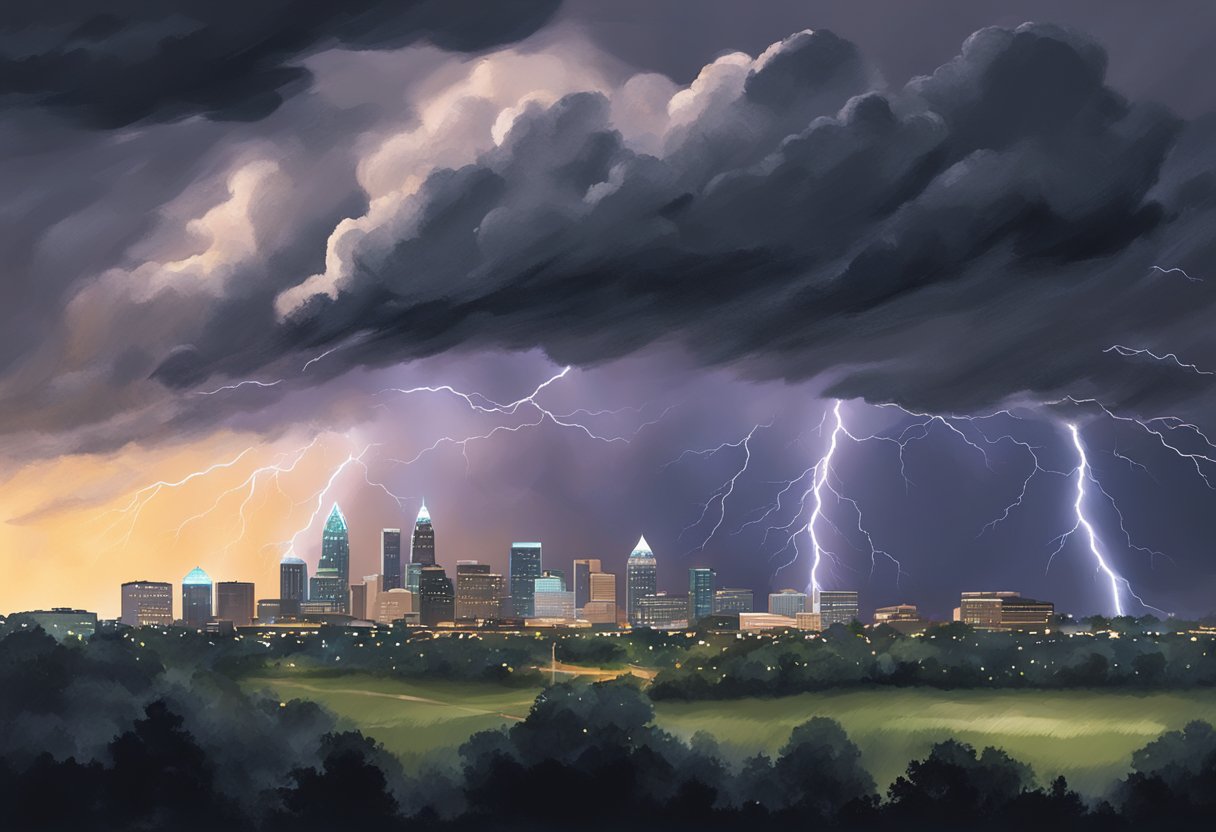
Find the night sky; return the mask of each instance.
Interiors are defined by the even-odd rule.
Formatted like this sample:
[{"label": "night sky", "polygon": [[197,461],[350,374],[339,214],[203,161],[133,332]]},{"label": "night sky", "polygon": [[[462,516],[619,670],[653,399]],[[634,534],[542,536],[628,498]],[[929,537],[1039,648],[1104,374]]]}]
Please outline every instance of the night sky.
[{"label": "night sky", "polygon": [[[512,540],[543,540],[547,567],[595,556],[616,572],[643,532],[658,556],[661,588],[686,592],[686,567],[713,565],[723,586],[805,588],[812,579],[814,514],[822,587],[860,590],[863,609],[904,601],[946,618],[961,589],[1017,589],[1077,614],[1216,611],[1216,443],[1216,327],[1216,51],[1216,9],[1206,2],[1172,4],[1167,15],[1144,3],[950,2],[413,2],[278,0],[234,11],[215,3],[125,1],[0,11],[0,263],[0,564],[0,611],[73,604],[115,615],[122,580],[179,580],[198,563],[216,580],[255,579],[259,598],[274,595],[279,557],[290,550],[316,565],[324,516],[336,499],[352,525],[352,578],[377,570],[379,527],[409,527],[425,494],[442,564],[473,557],[504,568]],[[1089,466],[1082,473],[1068,425],[1075,426]],[[835,399],[845,424],[832,447]]]}]

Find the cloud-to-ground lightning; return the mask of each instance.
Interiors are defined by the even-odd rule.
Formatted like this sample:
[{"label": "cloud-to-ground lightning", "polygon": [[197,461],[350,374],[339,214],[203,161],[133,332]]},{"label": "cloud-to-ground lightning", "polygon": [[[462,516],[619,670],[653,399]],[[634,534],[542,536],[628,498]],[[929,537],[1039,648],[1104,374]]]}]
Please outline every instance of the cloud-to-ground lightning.
[{"label": "cloud-to-ground lightning", "polygon": [[1203,282],[1203,278],[1195,277],[1191,276],[1183,269],[1179,267],[1165,267],[1153,265],[1149,268],[1165,275],[1176,273],[1180,273],[1185,279],[1191,282]]},{"label": "cloud-to-ground lightning", "polygon": [[[725,519],[727,501],[733,492],[738,481],[748,469],[751,461],[751,451],[750,442],[758,429],[771,427],[772,422],[763,425],[759,424],[752,427],[744,437],[735,443],[723,443],[715,448],[693,453],[699,455],[710,456],[725,448],[743,448],[743,457],[739,467],[711,496],[702,507],[701,513],[697,520],[685,527],[680,534],[681,539],[690,529],[700,525],[709,511],[709,507],[716,501],[719,509],[717,520],[709,532],[698,545],[689,550],[686,554],[703,550],[721,527]],[[683,458],[684,454],[675,459],[669,465]]]},{"label": "cloud-to-ground lightning", "polygon": [[1160,612],[1164,612],[1147,604],[1135,592],[1129,582],[1115,571],[1103,549],[1100,539],[1086,512],[1087,493],[1086,484],[1091,483],[1105,492],[1093,474],[1089,464],[1086,449],[1075,424],[1067,424],[1071,440],[1077,458],[1075,498],[1073,502],[1074,526],[1054,540],[1059,543],[1048,561],[1048,568],[1073,535],[1079,531],[1083,532],[1088,549],[1096,564],[1096,568],[1109,583],[1112,606],[1116,615],[1124,615],[1123,590],[1143,607]]},{"label": "cloud-to-ground lightning", "polygon": [[1158,354],[1148,349],[1138,349],[1116,344],[1103,350],[1104,354],[1113,352],[1124,357],[1131,357],[1144,356],[1159,362],[1172,363],[1181,369],[1193,372],[1199,375],[1209,376],[1216,375],[1216,372],[1202,370],[1196,364],[1183,362],[1175,353]]}]

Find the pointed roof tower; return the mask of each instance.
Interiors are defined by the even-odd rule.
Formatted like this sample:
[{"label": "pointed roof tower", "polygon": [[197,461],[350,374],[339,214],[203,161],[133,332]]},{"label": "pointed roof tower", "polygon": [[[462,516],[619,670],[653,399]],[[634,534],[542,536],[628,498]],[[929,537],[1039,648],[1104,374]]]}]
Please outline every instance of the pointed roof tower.
[{"label": "pointed roof tower", "polygon": [[416,519],[416,523],[431,523],[431,518],[425,502],[425,496],[422,501],[422,504]]},{"label": "pointed roof tower", "polygon": [[631,557],[653,557],[653,553],[643,535],[638,538],[639,540],[630,556]]},{"label": "pointed roof tower", "polygon": [[326,531],[347,531],[347,524],[345,518],[338,504],[335,502],[327,519],[326,526]]}]

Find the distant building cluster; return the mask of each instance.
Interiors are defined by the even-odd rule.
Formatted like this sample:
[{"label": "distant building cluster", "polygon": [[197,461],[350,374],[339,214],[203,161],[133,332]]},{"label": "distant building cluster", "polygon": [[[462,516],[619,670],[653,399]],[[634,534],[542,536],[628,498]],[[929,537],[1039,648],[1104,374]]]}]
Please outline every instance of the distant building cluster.
[{"label": "distant building cluster", "polygon": [[[452,575],[437,559],[435,526],[424,500],[404,550],[402,529],[385,527],[380,533],[379,572],[351,582],[349,527],[340,507],[334,503],[321,532],[321,556],[314,575],[304,560],[289,553],[280,560],[278,597],[257,599],[253,582],[213,580],[200,566],[183,577],[180,587],[180,618],[174,619],[174,587],[166,582],[139,580],[121,584],[121,624],[134,627],[179,625],[220,634],[244,627],[315,627],[325,623],[398,624],[431,627],[630,627],[675,630],[697,627],[754,632],[785,629],[819,632],[836,624],[851,625],[860,620],[859,592],[852,590],[802,591],[790,587],[768,594],[766,610],[756,611],[752,589],[717,586],[717,572],[706,567],[689,567],[687,595],[659,591],[658,560],[643,535],[626,560],[623,610],[618,607],[618,575],[603,571],[600,558],[573,559],[571,571],[544,566],[541,542],[515,542],[510,545],[506,576],[475,560],[456,560]],[[953,619],[984,631],[1034,631],[1048,629],[1055,613],[1053,603],[1026,598],[1013,591],[963,591]],[[15,619],[39,626],[59,639],[89,637],[97,628],[97,614],[82,610],[58,608],[14,614]],[[922,617],[914,604],[899,604],[875,609],[873,622],[911,636],[936,623]]]}]

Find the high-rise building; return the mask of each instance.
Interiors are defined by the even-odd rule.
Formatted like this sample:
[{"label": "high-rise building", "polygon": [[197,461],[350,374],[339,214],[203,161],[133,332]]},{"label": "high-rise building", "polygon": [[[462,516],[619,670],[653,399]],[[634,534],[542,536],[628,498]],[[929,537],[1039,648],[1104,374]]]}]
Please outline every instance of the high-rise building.
[{"label": "high-rise building", "polygon": [[565,590],[564,577],[547,574],[534,580],[534,618],[569,620],[575,620],[574,592]]},{"label": "high-rise building", "polygon": [[1002,610],[1003,600],[1007,598],[1013,599],[1021,596],[1017,591],[968,591],[961,594],[960,605],[955,611],[954,618],[979,630],[998,631],[1002,629]]},{"label": "high-rise building", "polygon": [[693,623],[714,612],[714,586],[716,574],[711,568],[689,568],[689,622]]},{"label": "high-rise building", "polygon": [[299,615],[299,604],[308,599],[308,574],[307,564],[301,559],[295,556],[287,555],[282,558],[280,565],[280,587],[281,615]]},{"label": "high-rise building", "polygon": [[638,603],[642,597],[657,594],[657,560],[645,539],[642,535],[627,561],[626,570],[626,611],[629,622],[634,626],[642,626],[638,611]]},{"label": "high-rise building", "polygon": [[818,611],[821,616],[822,627],[826,629],[837,623],[847,625],[859,619],[859,596],[857,591],[841,591],[819,590],[818,595]]},{"label": "high-rise building", "polygon": [[418,513],[411,538],[411,562],[426,566],[436,564],[435,535],[430,514],[424,500]]},{"label": "high-rise building", "polygon": [[255,586],[252,582],[224,581],[216,584],[216,619],[230,621],[236,626],[247,626],[252,623],[255,610]]},{"label": "high-rise building", "polygon": [[594,572],[589,575],[589,596],[582,608],[582,615],[583,619],[593,624],[606,625],[616,625],[617,619],[616,574],[601,572]]},{"label": "high-rise building", "polygon": [[738,588],[722,588],[714,592],[713,610],[714,614],[726,614],[749,613],[753,611],[753,594],[751,590]]},{"label": "high-rise building", "polygon": [[793,589],[783,589],[776,593],[770,593],[768,597],[768,613],[789,617],[794,617],[799,613],[807,611],[807,602],[808,598],[806,594]]},{"label": "high-rise building", "polygon": [[579,559],[573,561],[573,582],[572,589],[574,593],[576,610],[582,608],[590,598],[590,574],[601,572],[601,561],[597,559]]},{"label": "high-rise building", "polygon": [[310,600],[334,602],[340,612],[349,612],[349,599],[348,595],[350,550],[348,529],[346,521],[337,503],[334,503],[322,533],[322,552],[317,572],[311,583]]},{"label": "high-rise building", "polygon": [[383,577],[382,585],[384,590],[403,587],[403,572],[401,558],[401,529],[383,528],[381,534],[381,573]]},{"label": "high-rise building", "polygon": [[454,606],[455,594],[452,580],[447,575],[443,567],[436,565],[422,566],[419,583],[420,611],[420,622],[425,626],[434,626],[441,622],[454,622]]},{"label": "high-rise building", "polygon": [[349,587],[349,610],[352,617],[358,620],[368,620],[368,588],[366,582],[359,582],[357,583],[351,583]]},{"label": "high-rise building", "polygon": [[655,629],[681,629],[688,626],[689,600],[688,596],[671,596],[664,592],[658,592],[637,598],[635,627],[649,627]]},{"label": "high-rise building", "polygon": [[540,542],[516,542],[511,545],[509,565],[509,578],[512,615],[516,618],[534,618],[534,581],[542,575],[542,550]]},{"label": "high-rise building", "polygon": [[212,615],[212,582],[208,575],[199,567],[195,567],[182,580],[182,617],[187,628],[202,629]]},{"label": "high-rise building", "polygon": [[169,626],[173,623],[172,608],[172,586],[168,582],[141,581],[128,582],[121,585],[121,622],[130,626]]},{"label": "high-rise building", "polygon": [[458,561],[456,568],[456,582],[455,619],[463,621],[492,620],[500,618],[500,604],[503,591],[503,575],[492,572],[489,564],[482,564],[475,561]]}]

